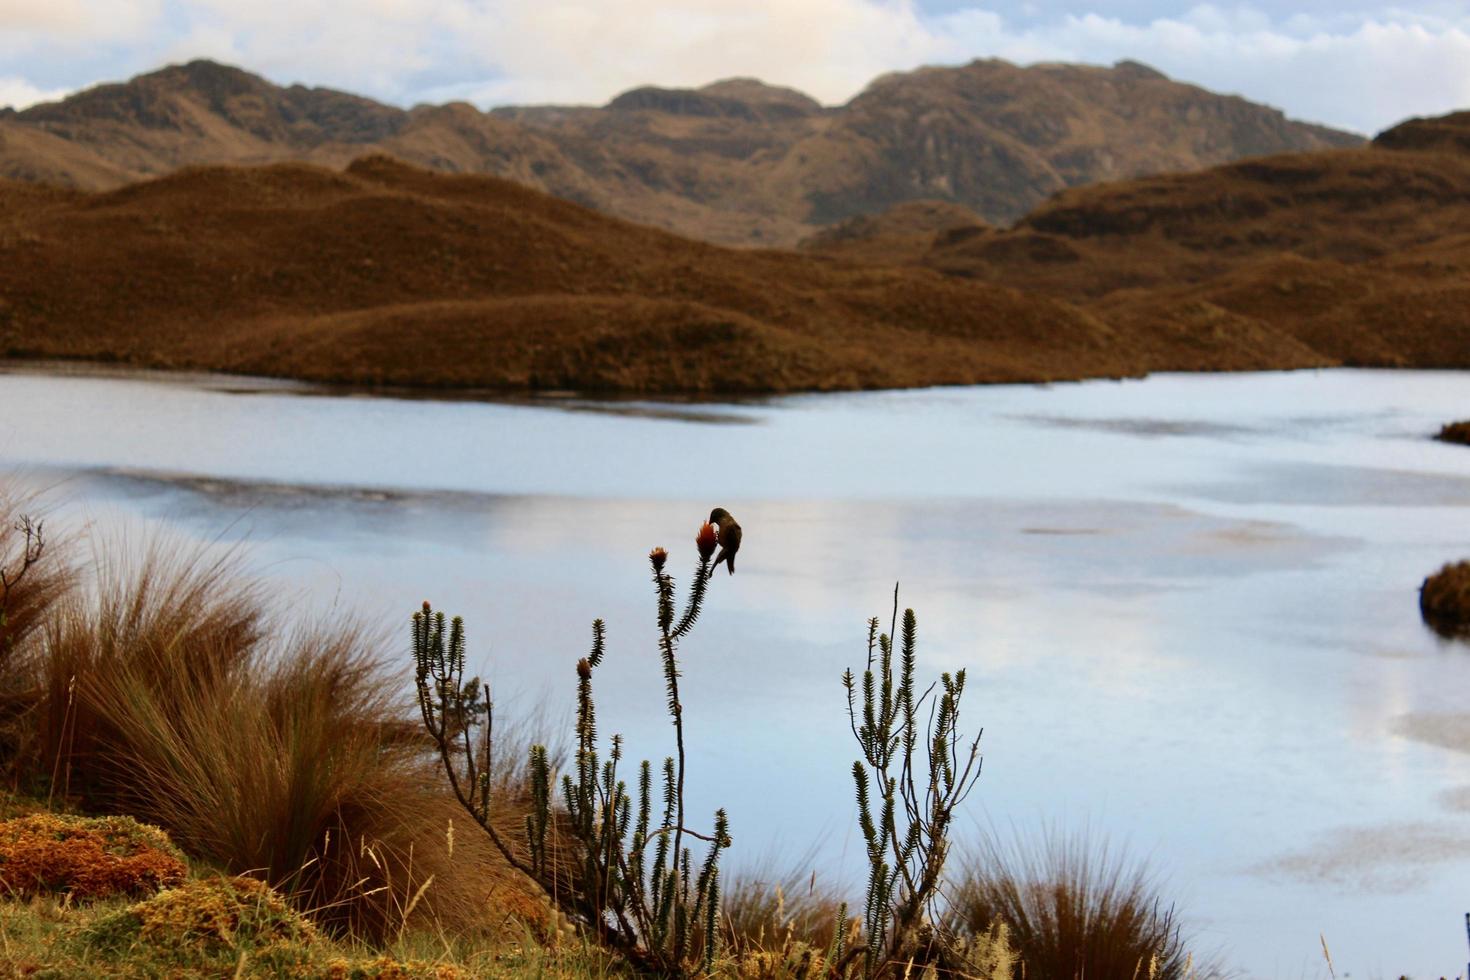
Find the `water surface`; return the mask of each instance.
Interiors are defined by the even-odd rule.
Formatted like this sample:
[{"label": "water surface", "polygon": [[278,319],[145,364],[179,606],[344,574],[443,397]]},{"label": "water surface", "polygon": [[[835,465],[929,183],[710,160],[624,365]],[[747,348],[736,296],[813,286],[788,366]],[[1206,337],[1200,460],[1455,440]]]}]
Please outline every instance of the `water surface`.
[{"label": "water surface", "polygon": [[1326,976],[1318,934],[1326,936],[1339,976],[1457,975],[1464,960],[1470,858],[1470,648],[1438,640],[1418,622],[1415,588],[1427,572],[1470,553],[1470,450],[1429,440],[1440,424],[1470,411],[1470,376],[1456,373],[1327,371],[795,397],[733,406],[576,401],[491,403],[373,398],[248,379],[46,374],[27,367],[0,374],[0,470],[56,491],[61,522],[90,521],[98,537],[164,526],[200,540],[249,541],[256,566],[316,604],[341,602],[402,623],[424,597],[467,618],[474,655],[512,713],[540,705],[553,723],[569,715],[572,669],[597,615],[608,621],[611,649],[599,676],[601,728],[626,733],[634,758],[668,753],[645,553],[663,544],[682,582],[693,566],[692,532],[713,505],[727,506],[746,528],[738,575],[715,580],[705,616],[684,647],[694,813],[729,808],[739,861],[809,853],[829,881],[856,881],[863,868],[849,788],[852,745],[839,674],[862,661],[866,617],[887,612],[895,580],[920,617],[921,671],[970,669],[966,726],[984,725],[985,768],[963,837],[982,827],[1081,830],[1151,858],[1201,938],[1244,976]]}]

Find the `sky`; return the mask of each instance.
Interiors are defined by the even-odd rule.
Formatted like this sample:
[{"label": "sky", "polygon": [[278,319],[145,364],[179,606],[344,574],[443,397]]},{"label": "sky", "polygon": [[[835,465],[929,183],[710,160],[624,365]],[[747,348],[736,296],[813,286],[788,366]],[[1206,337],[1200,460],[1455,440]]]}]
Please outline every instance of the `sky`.
[{"label": "sky", "polygon": [[1131,57],[1178,79],[1279,107],[1294,117],[1371,134],[1407,117],[1470,107],[1470,0],[1410,0],[1394,6],[1354,6],[1354,0],[1310,0],[1232,5],[1171,0],[413,0],[0,0],[0,104],[20,107],[200,56],[235,64],[278,82],[331,86],[401,105],[462,99],[480,106],[538,103],[601,103],[636,85],[695,86],[730,76],[751,76],[801,89],[830,105],[845,102],[881,73],[996,56],[1018,63],[1064,61],[1108,64]]}]

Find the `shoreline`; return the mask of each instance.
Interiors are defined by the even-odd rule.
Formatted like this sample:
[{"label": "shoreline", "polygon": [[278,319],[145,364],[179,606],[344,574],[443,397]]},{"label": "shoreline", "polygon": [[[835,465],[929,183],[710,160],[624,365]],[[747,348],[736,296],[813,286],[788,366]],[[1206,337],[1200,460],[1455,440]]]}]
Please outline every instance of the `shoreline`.
[{"label": "shoreline", "polygon": [[285,394],[305,397],[368,398],[405,401],[465,402],[553,407],[558,404],[594,403],[687,406],[714,405],[766,405],[778,399],[805,396],[937,390],[974,387],[995,388],[1037,388],[1098,382],[1123,383],[1161,377],[1233,376],[1259,374],[1299,374],[1323,372],[1440,373],[1452,375],[1469,373],[1465,368],[1388,365],[1329,365],[1306,367],[1219,369],[1163,369],[1124,375],[1104,374],[1030,380],[986,381],[841,388],[804,388],[758,392],[685,392],[441,385],[431,384],[374,384],[369,382],[325,381],[287,375],[246,373],[190,367],[174,369],[130,364],[120,361],[84,358],[0,356],[0,375],[140,381],[187,386],[233,394]]}]

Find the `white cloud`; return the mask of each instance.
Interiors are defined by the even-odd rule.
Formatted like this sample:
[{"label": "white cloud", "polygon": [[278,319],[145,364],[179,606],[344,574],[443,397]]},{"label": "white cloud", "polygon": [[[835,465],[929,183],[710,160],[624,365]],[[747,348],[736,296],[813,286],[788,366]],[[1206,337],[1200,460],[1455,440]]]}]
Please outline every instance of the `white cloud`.
[{"label": "white cloud", "polygon": [[21,0],[0,0],[0,24],[8,35],[37,34],[56,40],[135,37],[156,20],[162,11],[158,0]]},{"label": "white cloud", "polygon": [[17,109],[22,109],[38,103],[58,100],[66,95],[68,90],[63,89],[49,90],[40,89],[23,79],[14,77],[0,77],[0,107],[11,107]]},{"label": "white cloud", "polygon": [[[1166,16],[1127,19],[1098,12],[1109,0],[1095,0],[1069,14],[1028,16],[1024,23],[1009,21],[987,2],[927,15],[913,0],[540,0],[122,0],[0,0],[0,52],[10,72],[35,87],[116,77],[199,55],[230,60],[275,79],[336,86],[399,102],[462,96],[484,104],[516,102],[600,102],[639,84],[694,85],[733,75],[751,75],[800,88],[829,103],[844,101],[882,72],[997,55],[1015,61],[1057,60],[1105,63],[1129,57],[1152,64],[1177,78],[1277,105],[1295,116],[1371,132],[1412,114],[1432,114],[1470,105],[1470,13],[1462,4],[1432,0],[1369,12],[1218,4],[1181,5]],[[90,59],[76,45],[89,39],[98,56]],[[58,64],[79,76],[59,79]]]},{"label": "white cloud", "polygon": [[1135,25],[1094,14],[1073,15],[1053,24],[1019,33],[976,30],[960,15],[948,20],[954,51],[984,49],[1006,56],[1034,59],[1103,62],[1132,58],[1145,61],[1177,78],[1220,91],[1237,93],[1287,109],[1291,115],[1371,133],[1410,115],[1432,115],[1470,106],[1470,15],[1457,22],[1398,13],[1397,19],[1365,18],[1345,28],[1337,16],[1330,23],[1299,15],[1279,24],[1249,10],[1225,11],[1202,5],[1177,16]]}]

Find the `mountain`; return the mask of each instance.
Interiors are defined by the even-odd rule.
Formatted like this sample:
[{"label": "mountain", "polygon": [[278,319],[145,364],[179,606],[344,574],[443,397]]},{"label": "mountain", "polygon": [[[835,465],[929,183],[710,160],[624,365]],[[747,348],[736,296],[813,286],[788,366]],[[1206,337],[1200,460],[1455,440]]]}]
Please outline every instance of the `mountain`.
[{"label": "mountain", "polygon": [[1311,366],[1331,361],[1285,333],[1188,335],[1142,320],[1121,325],[1069,302],[920,267],[880,267],[813,254],[715,246],[622,221],[499,178],[438,174],[372,155],[340,171],[304,164],[193,167],[103,193],[0,180],[0,352],[7,356],[104,360],[140,366],[265,374],[334,382],[467,388],[729,393],[1062,379],[1149,371]]},{"label": "mountain", "polygon": [[1289,120],[1273,109],[1171,80],[1131,61],[1109,68],[1069,65],[1020,67],[995,60],[883,76],[844,106],[824,107],[802,93],[749,79],[728,79],[697,89],[637,88],[600,107],[521,107],[482,112],[464,103],[405,110],[329,89],[277,85],[238,69],[201,60],[80,92],[60,102],[0,113],[0,176],[99,191],[194,164],[249,164],[293,160],[339,167],[368,152],[382,152],[435,171],[499,175],[618,216],[707,240],[736,244],[794,244],[825,226],[915,200],[938,200],[971,209],[992,224],[1009,224],[1060,189],[1149,173],[1190,170],[1254,155],[1357,145],[1356,136]]},{"label": "mountain", "polygon": [[1331,362],[1362,365],[1470,368],[1470,111],[1433,119],[1412,119],[1379,135],[1365,148],[1255,158],[1188,174],[1159,176],[1071,189],[1054,197],[1008,230],[973,228],[930,234],[926,248],[876,222],[866,243],[811,241],[809,248],[836,256],[903,259],[959,279],[1001,283],[1080,307],[1126,335],[1187,337],[1201,343],[1254,336],[1290,337]]}]

